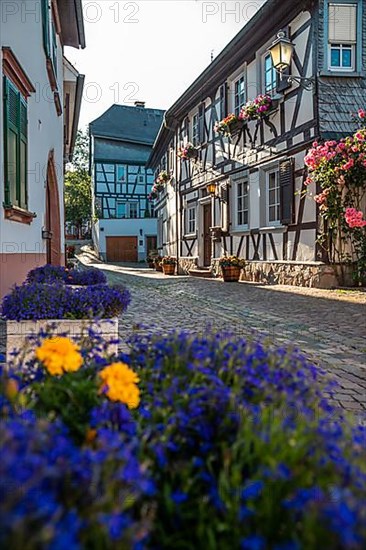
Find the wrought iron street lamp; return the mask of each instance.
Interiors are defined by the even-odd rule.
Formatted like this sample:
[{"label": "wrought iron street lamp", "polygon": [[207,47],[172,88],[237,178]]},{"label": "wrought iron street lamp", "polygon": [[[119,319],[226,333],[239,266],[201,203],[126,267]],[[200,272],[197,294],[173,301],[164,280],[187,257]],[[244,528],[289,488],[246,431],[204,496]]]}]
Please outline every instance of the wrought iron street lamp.
[{"label": "wrought iron street lamp", "polygon": [[295,46],[290,40],[286,38],[284,32],[280,31],[277,35],[277,39],[272,44],[268,51],[271,55],[273,67],[280,75],[282,81],[285,77],[290,85],[293,82],[295,82],[305,89],[310,90],[313,88],[315,83],[313,78],[298,76],[288,76],[283,74],[291,65],[291,61],[295,50]]}]

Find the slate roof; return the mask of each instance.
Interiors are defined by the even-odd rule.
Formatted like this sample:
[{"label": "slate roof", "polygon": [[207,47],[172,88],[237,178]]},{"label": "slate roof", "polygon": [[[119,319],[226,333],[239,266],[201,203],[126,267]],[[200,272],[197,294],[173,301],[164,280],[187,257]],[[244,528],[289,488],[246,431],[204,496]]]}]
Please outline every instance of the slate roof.
[{"label": "slate roof", "polygon": [[94,162],[116,162],[140,165],[144,165],[147,161],[151,152],[151,145],[145,145],[133,143],[128,143],[123,141],[101,138],[96,138],[94,144],[94,155],[93,153]]},{"label": "slate roof", "polygon": [[319,128],[321,137],[325,139],[338,139],[351,134],[356,130],[356,126],[351,117],[351,114],[356,114],[359,108],[365,104],[366,90],[366,79],[357,78],[334,78],[329,77],[325,78],[319,78],[318,85],[318,90]]},{"label": "slate roof", "polygon": [[106,112],[94,121],[90,123],[90,131],[93,136],[98,137],[110,138],[127,142],[147,145],[152,146],[154,142],[163,120],[164,110],[131,106],[119,105],[114,104]]}]

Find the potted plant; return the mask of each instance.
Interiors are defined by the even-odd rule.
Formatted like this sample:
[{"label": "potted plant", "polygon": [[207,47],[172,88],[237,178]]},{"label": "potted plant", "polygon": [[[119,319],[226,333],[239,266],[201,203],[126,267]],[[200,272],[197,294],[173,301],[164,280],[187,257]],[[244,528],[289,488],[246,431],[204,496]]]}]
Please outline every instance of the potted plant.
[{"label": "potted plant", "polygon": [[155,262],[154,264],[155,256],[151,255],[148,255],[146,259],[146,263],[147,263],[149,268],[154,269],[155,267]]},{"label": "potted plant", "polygon": [[163,270],[161,263],[162,259],[163,258],[159,255],[154,258],[154,262],[155,270],[158,271],[162,272]]},{"label": "potted plant", "polygon": [[198,150],[192,143],[188,142],[187,144],[179,148],[177,155],[179,157],[184,160],[189,160],[194,159],[192,160],[197,160],[198,154]]},{"label": "potted plant", "polygon": [[238,134],[242,128],[243,124],[241,118],[232,113],[226,117],[222,120],[216,123],[214,128],[217,133],[221,133],[227,137],[232,137]]},{"label": "potted plant", "polygon": [[238,282],[240,277],[240,272],[245,264],[245,260],[241,259],[236,256],[224,256],[219,259],[219,265],[222,271],[223,278],[225,282]]},{"label": "potted plant", "polygon": [[53,284],[45,284],[37,282],[30,282],[13,288],[10,293],[3,298],[0,311],[1,315],[6,321],[6,332],[7,356],[10,360],[14,349],[21,349],[26,343],[30,336],[40,333],[50,327],[53,334],[70,334],[70,338],[77,339],[92,330],[104,337],[106,341],[111,342],[111,351],[117,352],[118,322],[118,317],[127,307],[130,302],[130,292],[122,286],[110,286],[102,284],[73,288],[58,281]]},{"label": "potted plant", "polygon": [[165,275],[174,275],[175,271],[176,262],[176,258],[175,258],[171,256],[167,256],[163,257],[161,262],[162,264],[163,271]]}]

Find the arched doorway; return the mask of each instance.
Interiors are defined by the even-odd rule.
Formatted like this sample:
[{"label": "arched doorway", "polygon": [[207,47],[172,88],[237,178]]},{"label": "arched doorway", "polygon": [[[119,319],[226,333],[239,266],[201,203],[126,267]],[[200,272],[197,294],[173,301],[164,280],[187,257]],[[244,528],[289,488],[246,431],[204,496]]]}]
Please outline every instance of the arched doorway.
[{"label": "arched doorway", "polygon": [[61,233],[60,206],[57,179],[56,168],[54,160],[54,151],[52,150],[49,155],[47,170],[46,195],[46,207],[45,228],[48,233],[47,246],[47,263],[54,265],[61,265],[62,256],[61,253]]}]

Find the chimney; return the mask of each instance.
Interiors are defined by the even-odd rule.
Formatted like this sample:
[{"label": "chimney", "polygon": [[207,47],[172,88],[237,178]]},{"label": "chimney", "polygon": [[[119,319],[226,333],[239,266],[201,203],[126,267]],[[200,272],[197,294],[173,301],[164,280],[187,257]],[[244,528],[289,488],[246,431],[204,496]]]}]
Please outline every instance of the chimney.
[{"label": "chimney", "polygon": [[135,107],[139,107],[144,108],[145,106],[145,101],[135,101],[134,103]]}]

